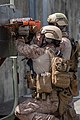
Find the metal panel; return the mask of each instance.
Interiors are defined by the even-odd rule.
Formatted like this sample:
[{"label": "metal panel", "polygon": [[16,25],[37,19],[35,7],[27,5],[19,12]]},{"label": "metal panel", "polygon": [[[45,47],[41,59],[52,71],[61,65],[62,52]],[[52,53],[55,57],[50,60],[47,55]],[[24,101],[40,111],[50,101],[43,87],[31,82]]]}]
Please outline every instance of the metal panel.
[{"label": "metal panel", "polygon": [[34,20],[35,19],[34,16],[34,6],[35,8],[34,4],[34,0],[29,0],[29,12],[30,18],[31,16]]},{"label": "metal panel", "polygon": [[47,23],[47,17],[48,5],[48,1],[47,0],[43,0],[43,25],[46,25]]},{"label": "metal panel", "polygon": [[3,27],[0,27],[0,57],[4,57],[9,54],[9,34],[7,29]]},{"label": "metal panel", "polygon": [[[10,19],[20,17],[21,15],[19,11],[17,11],[13,5],[9,4],[2,4],[4,5],[0,5],[0,53],[0,57],[6,57],[14,55],[18,54],[17,53],[15,47],[14,42],[11,37],[10,34],[9,30],[7,28],[1,27],[3,25],[9,24],[10,20]],[[10,8],[10,6],[13,6],[14,8],[15,9]]]}]

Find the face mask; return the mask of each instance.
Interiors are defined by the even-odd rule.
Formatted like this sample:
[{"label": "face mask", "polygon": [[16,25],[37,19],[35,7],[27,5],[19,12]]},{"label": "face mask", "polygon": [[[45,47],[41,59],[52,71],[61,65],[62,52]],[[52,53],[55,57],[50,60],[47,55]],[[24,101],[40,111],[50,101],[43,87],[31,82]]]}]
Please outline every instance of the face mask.
[{"label": "face mask", "polygon": [[59,47],[60,45],[60,41],[58,40],[54,40],[54,43],[55,47]]},{"label": "face mask", "polygon": [[54,44],[56,46],[54,47],[59,47],[60,45],[60,41],[58,40],[47,38],[46,37],[46,42],[49,44]]},{"label": "face mask", "polygon": [[45,41],[50,44],[51,42],[52,44],[52,39],[48,38],[46,38]]}]

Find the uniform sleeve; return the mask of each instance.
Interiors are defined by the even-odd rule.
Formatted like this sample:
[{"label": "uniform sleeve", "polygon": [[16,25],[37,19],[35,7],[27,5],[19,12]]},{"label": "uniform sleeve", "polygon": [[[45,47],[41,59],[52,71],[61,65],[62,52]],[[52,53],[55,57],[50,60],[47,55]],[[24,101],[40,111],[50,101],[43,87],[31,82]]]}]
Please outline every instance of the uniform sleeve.
[{"label": "uniform sleeve", "polygon": [[63,52],[62,50],[63,56],[66,60],[69,60],[71,55],[71,52],[72,48],[71,43],[69,39],[65,37],[62,38],[63,43],[62,41],[63,48]]},{"label": "uniform sleeve", "polygon": [[24,40],[20,39],[17,39],[15,45],[16,43],[16,48],[18,52],[26,57],[34,59],[39,57],[40,56],[44,54],[44,49],[39,47],[35,44],[31,45],[25,44]]}]

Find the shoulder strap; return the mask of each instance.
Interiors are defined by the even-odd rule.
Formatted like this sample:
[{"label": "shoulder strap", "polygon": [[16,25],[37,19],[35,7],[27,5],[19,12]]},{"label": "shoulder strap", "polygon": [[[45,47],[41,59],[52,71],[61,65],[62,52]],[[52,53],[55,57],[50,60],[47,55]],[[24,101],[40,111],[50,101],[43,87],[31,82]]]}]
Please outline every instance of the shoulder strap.
[{"label": "shoulder strap", "polygon": [[50,58],[50,72],[53,70],[51,69],[52,67],[52,61],[55,55],[54,51],[51,49],[46,49],[46,51],[48,54]]},{"label": "shoulder strap", "polygon": [[49,55],[51,60],[52,60],[52,59],[55,55],[54,51],[53,50],[49,48],[50,49],[46,49],[46,50]]},{"label": "shoulder strap", "polygon": [[71,56],[71,60],[73,58],[76,53],[79,49],[79,45],[77,44],[76,48],[72,55]]}]

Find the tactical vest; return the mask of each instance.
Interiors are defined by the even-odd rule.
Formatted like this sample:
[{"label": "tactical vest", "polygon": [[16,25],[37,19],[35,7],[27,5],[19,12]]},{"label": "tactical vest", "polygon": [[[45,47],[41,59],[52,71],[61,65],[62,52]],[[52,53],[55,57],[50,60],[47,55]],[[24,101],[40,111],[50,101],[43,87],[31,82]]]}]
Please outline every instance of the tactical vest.
[{"label": "tactical vest", "polygon": [[52,60],[51,66],[52,68],[52,82],[53,86],[54,86],[65,89],[66,87],[67,89],[70,85],[70,80],[69,67],[68,60],[67,62],[64,58],[58,57],[54,57]]}]

